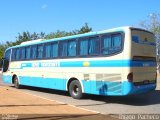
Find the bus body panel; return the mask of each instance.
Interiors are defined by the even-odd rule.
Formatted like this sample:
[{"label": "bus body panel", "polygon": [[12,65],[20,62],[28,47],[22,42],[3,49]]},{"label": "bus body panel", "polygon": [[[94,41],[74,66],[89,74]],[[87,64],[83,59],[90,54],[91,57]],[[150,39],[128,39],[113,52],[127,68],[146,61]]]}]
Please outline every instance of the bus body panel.
[{"label": "bus body panel", "polygon": [[133,82],[142,84],[153,83],[151,82],[155,83],[156,79],[156,46],[154,36],[153,34],[145,31],[142,31],[134,29],[130,32],[132,32],[131,40],[132,38],[131,56],[135,62],[135,63],[140,64],[142,64],[143,65],[138,67],[134,67],[132,68],[133,74]]},{"label": "bus body panel", "polygon": [[[155,58],[155,47],[153,41],[146,45],[138,42],[137,35],[141,40],[144,34],[145,36],[145,40],[151,39],[153,35],[147,35],[149,34],[142,31],[140,31],[144,33],[138,33],[137,30],[133,31],[130,27],[126,27],[115,29],[94,33],[97,37],[98,35],[111,33],[122,32],[124,35],[122,52],[108,56],[102,56],[82,58],[80,57],[74,58],[52,59],[36,60],[32,60],[26,61],[28,60],[12,61],[10,62],[8,71],[3,73],[3,81],[7,83],[13,83],[12,79],[14,75],[17,75],[20,84],[23,85],[54,89],[68,91],[68,84],[69,80],[73,78],[79,80],[82,88],[82,92],[84,93],[102,95],[110,95],[114,96],[134,94],[142,93],[154,90],[156,86],[155,82],[152,83],[151,83],[153,79],[155,81],[156,73],[155,68],[156,70],[156,62],[151,60],[136,60],[132,58],[141,56],[151,58],[149,57]],[[133,72],[133,80],[132,82],[128,80],[128,75]],[[146,82],[146,80],[149,80],[149,84],[146,83],[135,85],[136,82]],[[66,40],[69,38],[76,38],[74,37],[67,37],[63,39]],[[20,46],[16,46],[9,49],[14,49]],[[24,47],[26,44],[19,45]],[[34,42],[33,44],[35,45],[38,43]],[[150,52],[146,53],[147,49]],[[39,43],[46,43],[43,41]],[[57,41],[62,39],[58,38]],[[92,33],[88,35],[93,35]]]}]

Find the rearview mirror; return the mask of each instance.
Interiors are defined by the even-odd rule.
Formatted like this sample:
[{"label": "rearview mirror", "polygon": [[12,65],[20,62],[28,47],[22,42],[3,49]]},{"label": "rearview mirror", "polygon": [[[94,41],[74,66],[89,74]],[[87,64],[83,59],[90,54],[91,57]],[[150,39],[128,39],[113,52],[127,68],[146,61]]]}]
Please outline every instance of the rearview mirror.
[{"label": "rearview mirror", "polygon": [[8,69],[9,65],[9,61],[7,59],[3,58],[2,59],[0,63],[1,68],[2,67],[3,72],[6,72]]}]

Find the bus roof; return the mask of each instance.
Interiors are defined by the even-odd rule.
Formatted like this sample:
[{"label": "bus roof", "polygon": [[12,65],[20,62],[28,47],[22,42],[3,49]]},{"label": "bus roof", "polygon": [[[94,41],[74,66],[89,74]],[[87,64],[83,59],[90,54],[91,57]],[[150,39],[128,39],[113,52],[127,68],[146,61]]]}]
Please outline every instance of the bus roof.
[{"label": "bus roof", "polygon": [[[83,37],[91,36],[96,35],[107,33],[116,32],[123,32],[127,29],[134,29],[146,31],[146,30],[141,29],[132,27],[130,26],[127,26],[123,27],[119,27],[111,29],[104,30],[102,31],[94,32],[90,32],[82,34],[75,35],[63,37],[51,39],[41,39],[35,40],[24,42],[23,42],[19,45],[13,46],[9,48],[14,48],[24,46],[32,45],[36,44],[47,43],[55,41],[59,41],[63,40],[72,39]],[[149,32],[148,30],[147,32]]]}]

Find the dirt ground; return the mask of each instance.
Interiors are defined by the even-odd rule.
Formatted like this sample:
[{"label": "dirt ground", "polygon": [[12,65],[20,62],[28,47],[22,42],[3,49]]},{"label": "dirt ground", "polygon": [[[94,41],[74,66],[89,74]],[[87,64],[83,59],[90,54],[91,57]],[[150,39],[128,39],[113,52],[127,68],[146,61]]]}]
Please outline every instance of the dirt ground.
[{"label": "dirt ground", "polygon": [[11,119],[26,119],[24,120],[30,119],[39,120],[43,119],[50,120],[50,119],[57,120],[59,119],[64,120],[106,120],[117,120],[117,118],[113,117],[110,115],[103,115],[93,112],[81,109],[76,107],[61,103],[58,103],[58,102],[45,99],[39,97],[24,93],[10,87],[4,86],[0,86],[0,119],[6,119],[10,118]]}]

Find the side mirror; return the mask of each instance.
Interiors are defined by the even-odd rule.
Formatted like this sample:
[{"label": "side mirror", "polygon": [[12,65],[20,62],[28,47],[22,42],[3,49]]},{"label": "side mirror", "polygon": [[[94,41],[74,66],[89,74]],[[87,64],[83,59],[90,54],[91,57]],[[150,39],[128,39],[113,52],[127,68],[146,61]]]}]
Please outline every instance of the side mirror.
[{"label": "side mirror", "polygon": [[4,71],[5,73],[8,69],[9,65],[9,61],[7,59],[3,58],[1,63],[0,63],[2,66],[3,73]]}]

